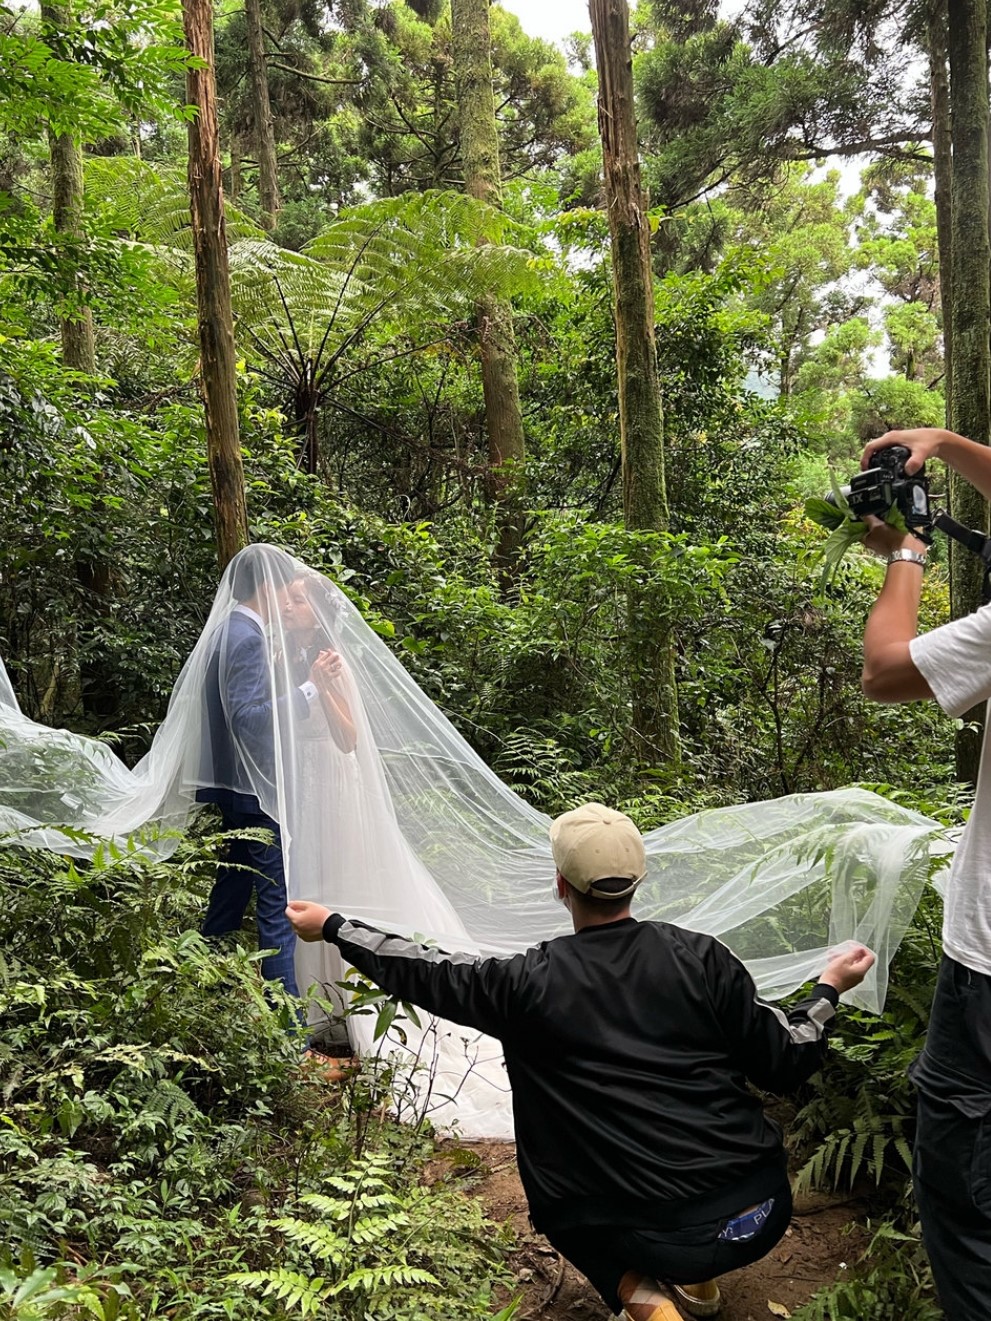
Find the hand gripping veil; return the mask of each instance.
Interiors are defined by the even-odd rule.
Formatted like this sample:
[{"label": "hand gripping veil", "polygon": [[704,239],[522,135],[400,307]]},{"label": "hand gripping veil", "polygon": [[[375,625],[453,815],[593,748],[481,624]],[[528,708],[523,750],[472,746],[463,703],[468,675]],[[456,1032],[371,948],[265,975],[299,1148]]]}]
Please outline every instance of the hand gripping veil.
[{"label": "hand gripping veil", "polygon": [[[0,829],[4,843],[86,856],[97,837],[125,841],[139,834],[144,847],[169,852],[170,837],[216,789],[252,796],[281,825],[290,896],[317,900],[352,917],[461,950],[501,957],[571,929],[550,891],[554,873],[546,817],[509,790],[478,757],[334,584],[274,547],[259,544],[240,552],[225,573],[205,627],[177,682],[167,714],[146,757],[131,771],[101,742],[31,722],[20,711],[7,675],[0,664]],[[848,938],[870,944],[879,958],[867,981],[846,999],[877,1012],[884,1001],[889,963],[918,903],[942,829],[935,822],[861,789],[846,789],[707,811],[656,830],[647,835],[648,877],[638,893],[636,914],[717,935],[744,960],[765,997],[782,997],[821,971],[829,950]],[[465,1029],[445,1025],[438,1033],[435,1092],[458,1096],[434,1117],[475,1135],[497,1136],[510,1131],[508,1091],[495,1042],[473,1043],[474,1069],[465,1082]],[[299,945],[301,985],[340,979],[332,947]],[[236,640],[253,628],[261,635],[250,674]],[[335,674],[318,686],[313,664],[327,651],[341,657]],[[367,1019],[350,1020],[357,1045],[368,1045]]]}]

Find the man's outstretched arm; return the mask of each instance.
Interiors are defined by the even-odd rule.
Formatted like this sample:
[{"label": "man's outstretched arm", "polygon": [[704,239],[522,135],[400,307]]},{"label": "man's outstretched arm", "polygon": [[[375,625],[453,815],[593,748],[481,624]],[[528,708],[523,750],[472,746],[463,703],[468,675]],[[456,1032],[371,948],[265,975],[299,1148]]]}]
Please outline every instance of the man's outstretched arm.
[{"label": "man's outstretched arm", "polygon": [[325,940],[338,946],[345,960],[391,995],[418,1006],[432,1014],[501,1038],[512,1023],[515,990],[523,972],[524,955],[503,959],[483,958],[467,953],[448,953],[346,918],[317,903],[292,900],[285,911],[297,934],[305,941]]},{"label": "man's outstretched arm", "polygon": [[840,994],[859,984],[875,962],[875,955],[863,945],[856,945],[831,959],[809,996],[792,1006],[789,1013],[760,999],[751,976],[742,963],[718,941],[710,938],[702,952],[708,983],[726,1033],[729,1052],[745,1075],[760,1089],[782,1094],[795,1090],[822,1066]]}]

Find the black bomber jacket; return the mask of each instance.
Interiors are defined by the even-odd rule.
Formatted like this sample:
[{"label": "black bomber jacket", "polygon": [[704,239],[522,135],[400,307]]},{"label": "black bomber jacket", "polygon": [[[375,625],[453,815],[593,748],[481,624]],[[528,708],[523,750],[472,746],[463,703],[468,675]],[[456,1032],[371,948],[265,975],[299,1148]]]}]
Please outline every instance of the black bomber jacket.
[{"label": "black bomber jacket", "polygon": [[748,1085],[779,1094],[794,1090],[821,1067],[838,996],[834,988],[820,984],[787,1014],[759,999],[746,967],[717,939],[668,924],[624,919],[559,937],[508,958],[450,955],[332,913],[324,925],[324,938],[336,944],[347,961],[389,993],[453,1022],[481,1030],[501,1041],[512,1091],[519,1167],[534,1226],[543,1231],[599,1224],[667,1229],[726,1217],[770,1195],[785,1176],[785,1158],[780,1132]]}]

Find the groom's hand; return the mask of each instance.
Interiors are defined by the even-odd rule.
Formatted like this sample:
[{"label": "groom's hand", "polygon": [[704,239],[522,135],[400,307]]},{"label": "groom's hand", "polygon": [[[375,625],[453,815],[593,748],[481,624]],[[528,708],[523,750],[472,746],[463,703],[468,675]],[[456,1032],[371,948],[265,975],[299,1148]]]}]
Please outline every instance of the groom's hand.
[{"label": "groom's hand", "polygon": [[321,941],[323,934],[323,925],[332,911],[325,906],[310,901],[291,901],[285,911],[298,936],[303,940],[309,942]]}]

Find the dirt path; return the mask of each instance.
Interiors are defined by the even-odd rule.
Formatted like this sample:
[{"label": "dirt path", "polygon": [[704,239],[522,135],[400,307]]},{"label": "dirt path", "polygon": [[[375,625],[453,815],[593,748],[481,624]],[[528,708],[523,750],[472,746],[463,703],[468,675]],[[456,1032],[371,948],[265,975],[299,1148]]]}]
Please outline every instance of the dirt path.
[{"label": "dirt path", "polygon": [[[814,1196],[796,1201],[796,1213],[785,1237],[766,1258],[745,1270],[722,1277],[720,1284],[724,1298],[720,1321],[771,1321],[772,1316],[787,1316],[820,1287],[833,1281],[848,1262],[858,1256],[864,1237],[857,1231],[845,1232],[859,1207],[848,1199]],[[469,1144],[482,1162],[474,1188],[493,1220],[511,1222],[519,1247],[511,1260],[525,1299],[517,1321],[606,1321],[610,1314],[592,1288],[542,1238],[530,1229],[511,1144],[481,1144]],[[785,1310],[769,1308],[768,1303],[776,1303]]]}]

